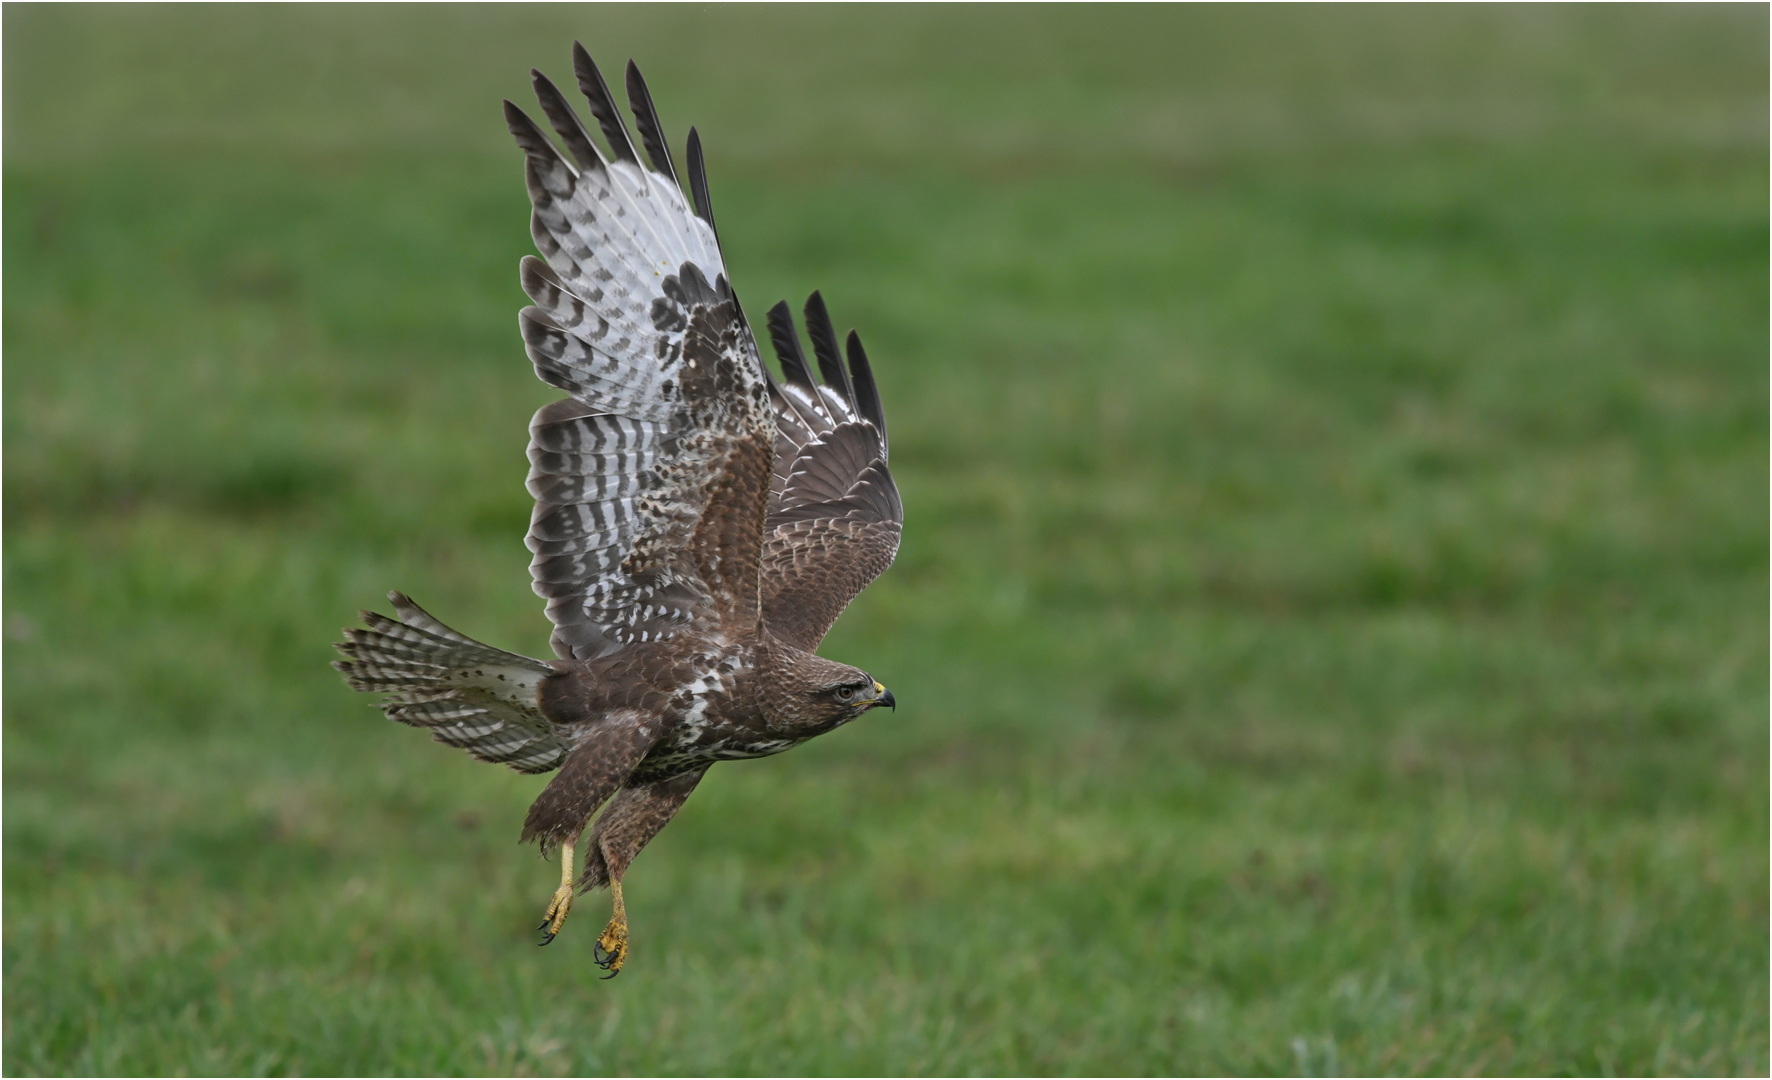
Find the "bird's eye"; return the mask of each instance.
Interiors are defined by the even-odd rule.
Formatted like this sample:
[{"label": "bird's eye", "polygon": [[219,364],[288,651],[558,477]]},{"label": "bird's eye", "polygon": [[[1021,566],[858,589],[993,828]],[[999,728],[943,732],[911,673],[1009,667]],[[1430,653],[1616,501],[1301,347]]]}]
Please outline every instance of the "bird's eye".
[{"label": "bird's eye", "polygon": [[838,689],[837,694],[840,700],[848,701],[852,698],[855,691],[849,687],[843,687]]}]

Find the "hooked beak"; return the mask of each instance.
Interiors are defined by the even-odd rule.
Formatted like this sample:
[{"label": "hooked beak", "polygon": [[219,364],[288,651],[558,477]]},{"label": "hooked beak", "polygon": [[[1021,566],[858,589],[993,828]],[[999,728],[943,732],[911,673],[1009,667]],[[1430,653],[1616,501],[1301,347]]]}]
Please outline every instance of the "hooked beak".
[{"label": "hooked beak", "polygon": [[882,684],[876,681],[874,687],[877,696],[874,702],[875,706],[884,706],[895,711],[895,699],[891,691],[886,689]]}]

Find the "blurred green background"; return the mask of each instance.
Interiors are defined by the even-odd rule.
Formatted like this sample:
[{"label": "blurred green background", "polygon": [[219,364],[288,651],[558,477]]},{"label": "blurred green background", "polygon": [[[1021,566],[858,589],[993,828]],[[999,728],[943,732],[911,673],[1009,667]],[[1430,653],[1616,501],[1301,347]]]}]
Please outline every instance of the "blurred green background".
[{"label": "blurred green background", "polygon": [[[5,1072],[10,1073],[1766,1073],[1768,1068],[1767,8],[1736,7],[5,7]],[[908,526],[898,565],[851,608],[822,651],[880,674],[902,705],[779,758],[717,768],[628,878],[635,950],[620,980],[595,982],[589,949],[606,901],[587,899],[552,948],[531,944],[556,871],[514,840],[539,780],[480,764],[383,719],[327,669],[337,628],[396,586],[474,637],[545,656],[547,626],[526,579],[524,423],[554,393],[534,380],[515,331],[528,205],[498,98],[527,102],[530,65],[567,79],[574,36],[612,68],[639,60],[674,141],[700,126],[733,280],[753,312],[817,288],[870,345],[887,405]]]}]

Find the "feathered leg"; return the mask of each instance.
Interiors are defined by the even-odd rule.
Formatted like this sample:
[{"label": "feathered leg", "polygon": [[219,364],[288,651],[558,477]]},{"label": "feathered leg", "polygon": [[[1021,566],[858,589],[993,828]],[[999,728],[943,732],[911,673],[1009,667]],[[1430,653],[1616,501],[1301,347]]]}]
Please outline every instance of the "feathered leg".
[{"label": "feathered leg", "polygon": [[672,819],[706,771],[705,767],[656,782],[625,787],[613,797],[594,827],[581,886],[590,890],[607,884],[612,891],[613,913],[594,950],[595,962],[613,977],[621,971],[628,951],[629,936],[621,880],[627,868],[645,845]]},{"label": "feathered leg", "polygon": [[562,884],[553,894],[540,929],[546,930],[541,944],[548,944],[559,932],[571,908],[574,852],[590,817],[622,785],[657,738],[657,718],[629,710],[619,710],[603,717],[591,730],[583,734],[577,748],[570,753],[560,771],[532,804],[520,839],[540,841],[544,853],[557,844],[562,850]]}]

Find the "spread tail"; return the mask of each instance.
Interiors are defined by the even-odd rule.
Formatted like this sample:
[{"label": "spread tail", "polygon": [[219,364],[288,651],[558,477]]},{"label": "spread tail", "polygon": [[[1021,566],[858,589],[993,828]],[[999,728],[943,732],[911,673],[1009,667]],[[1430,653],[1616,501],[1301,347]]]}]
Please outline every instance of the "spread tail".
[{"label": "spread tail", "polygon": [[391,720],[428,729],[439,742],[464,749],[479,760],[508,764],[521,773],[542,773],[559,767],[572,745],[540,711],[537,697],[542,681],[560,673],[548,663],[489,647],[447,627],[397,591],[388,595],[400,619],[365,611],[361,614],[367,628],[346,628],[347,641],[334,646],[349,659],[332,662],[355,690],[391,693],[380,705]]}]

